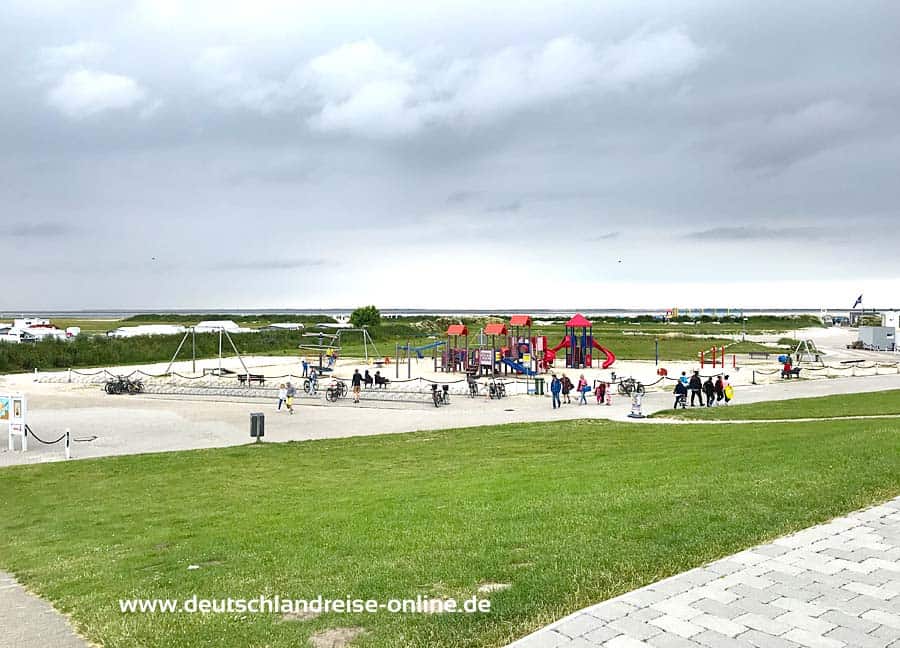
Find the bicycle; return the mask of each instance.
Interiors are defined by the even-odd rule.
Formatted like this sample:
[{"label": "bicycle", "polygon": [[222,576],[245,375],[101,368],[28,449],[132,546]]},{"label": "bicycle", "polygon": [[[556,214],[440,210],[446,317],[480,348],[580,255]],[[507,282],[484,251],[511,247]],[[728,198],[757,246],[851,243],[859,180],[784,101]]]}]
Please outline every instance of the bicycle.
[{"label": "bicycle", "polygon": [[117,376],[116,378],[108,380],[104,386],[104,391],[108,394],[112,395],[129,394],[136,394],[144,392],[144,384],[139,380],[131,380],[130,378],[122,376]]},{"label": "bicycle", "polygon": [[470,398],[476,398],[478,395],[478,385],[477,381],[473,375],[469,374],[467,376],[468,387],[468,391]]},{"label": "bicycle", "polygon": [[303,386],[303,390],[307,395],[315,396],[317,392],[318,380],[311,380],[307,378],[304,381]]},{"label": "bicycle", "polygon": [[346,384],[343,381],[335,380],[328,385],[325,395],[327,401],[332,402],[336,402],[340,399],[345,397],[348,392]]},{"label": "bicycle", "polygon": [[625,378],[618,383],[617,390],[620,395],[631,395],[635,392],[639,394],[645,394],[645,388],[643,384],[633,378]]},{"label": "bicycle", "polygon": [[491,380],[488,384],[488,394],[490,399],[501,399],[506,396],[506,392],[505,385],[502,381]]},{"label": "bicycle", "polygon": [[438,385],[431,384],[432,397],[435,407],[439,407],[443,405],[449,405],[449,385],[443,385],[442,389],[438,389]]}]

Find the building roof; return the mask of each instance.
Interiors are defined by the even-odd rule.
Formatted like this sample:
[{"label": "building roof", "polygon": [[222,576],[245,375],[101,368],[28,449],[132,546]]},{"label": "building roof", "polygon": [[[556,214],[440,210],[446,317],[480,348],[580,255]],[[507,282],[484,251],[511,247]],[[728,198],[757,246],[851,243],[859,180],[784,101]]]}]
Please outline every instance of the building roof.
[{"label": "building roof", "polygon": [[462,324],[453,324],[448,327],[446,335],[451,336],[456,336],[463,335],[468,336],[468,332],[466,326]]},{"label": "building roof", "polygon": [[485,335],[505,335],[508,333],[506,325],[502,323],[490,323],[485,326],[484,331]]},{"label": "building roof", "polygon": [[566,326],[573,327],[592,327],[592,323],[583,316],[582,314],[578,313],[566,322]]},{"label": "building roof", "polygon": [[527,315],[514,315],[511,317],[510,324],[513,326],[526,326],[530,327],[532,324],[532,320],[531,316]]}]

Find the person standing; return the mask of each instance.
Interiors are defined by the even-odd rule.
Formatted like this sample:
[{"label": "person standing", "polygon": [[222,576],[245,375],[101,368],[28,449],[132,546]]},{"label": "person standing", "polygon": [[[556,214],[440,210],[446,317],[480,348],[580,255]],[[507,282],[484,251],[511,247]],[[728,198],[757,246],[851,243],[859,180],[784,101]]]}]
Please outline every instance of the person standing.
[{"label": "person standing", "polygon": [[683,410],[686,406],[687,396],[688,389],[684,382],[680,380],[676,382],[674,390],[675,399],[673,408],[676,409],[681,406]]},{"label": "person standing", "polygon": [[574,385],[565,373],[561,377],[562,391],[562,395],[568,405],[571,403],[570,398],[570,393]]},{"label": "person standing", "polygon": [[579,401],[579,405],[587,405],[586,394],[590,389],[588,383],[585,378],[584,374],[581,374],[578,383],[577,390],[580,396]]},{"label": "person standing", "polygon": [[712,377],[710,375],[703,384],[703,391],[706,398],[706,407],[712,407],[714,402],[715,394],[715,387],[712,381]]},{"label": "person standing", "polygon": [[719,375],[716,381],[714,386],[716,398],[716,404],[718,405],[724,398],[724,386],[721,374]]},{"label": "person standing", "polygon": [[286,387],[283,383],[279,385],[278,395],[277,410],[280,411],[282,407],[286,400],[287,395],[286,391]]},{"label": "person standing", "polygon": [[552,408],[557,410],[561,405],[560,394],[562,387],[562,381],[554,374],[552,374],[552,379],[550,385],[550,390],[552,398]]},{"label": "person standing", "polygon": [[682,371],[679,380],[687,389],[689,382],[687,375],[686,377],[686,372]]},{"label": "person standing", "polygon": [[690,396],[690,406],[695,407],[695,398],[701,407],[703,406],[702,387],[702,381],[698,371],[694,371],[689,381]]},{"label": "person standing", "polygon": [[734,395],[734,389],[729,379],[729,375],[725,375],[723,382],[724,387],[723,388],[724,399],[726,405],[733,399]]},{"label": "person standing", "polygon": [[352,391],[354,395],[354,403],[360,403],[360,391],[361,387],[362,377],[358,369],[355,369],[353,375],[351,379],[351,383]]},{"label": "person standing", "polygon": [[604,404],[606,393],[606,389],[607,387],[605,381],[600,380],[595,389],[595,394],[598,406]]},{"label": "person standing", "polygon": [[293,401],[296,394],[296,390],[292,383],[288,382],[286,386],[285,398],[287,409],[292,416],[294,412],[293,407]]},{"label": "person standing", "polygon": [[309,364],[307,359],[304,355],[301,359],[302,377],[306,378],[308,376]]}]

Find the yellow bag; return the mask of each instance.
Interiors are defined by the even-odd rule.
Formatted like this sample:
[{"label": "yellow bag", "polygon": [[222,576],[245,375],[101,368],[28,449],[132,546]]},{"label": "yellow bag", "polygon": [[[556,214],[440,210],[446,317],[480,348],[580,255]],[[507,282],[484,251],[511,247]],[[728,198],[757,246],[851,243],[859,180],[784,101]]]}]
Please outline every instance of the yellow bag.
[{"label": "yellow bag", "polygon": [[732,386],[730,384],[725,387],[724,392],[725,397],[729,400],[733,399],[734,394],[734,390]]}]

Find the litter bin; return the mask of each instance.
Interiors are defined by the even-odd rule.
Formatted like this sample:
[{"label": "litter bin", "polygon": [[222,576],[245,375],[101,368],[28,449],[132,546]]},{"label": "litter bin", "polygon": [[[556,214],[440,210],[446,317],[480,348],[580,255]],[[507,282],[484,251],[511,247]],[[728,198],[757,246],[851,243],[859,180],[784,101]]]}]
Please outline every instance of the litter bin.
[{"label": "litter bin", "polygon": [[255,438],[257,442],[260,442],[265,433],[265,416],[263,412],[250,413],[250,434],[251,438]]},{"label": "litter bin", "polygon": [[544,395],[544,382],[546,380],[542,377],[535,377],[535,381],[534,390],[535,395]]}]

